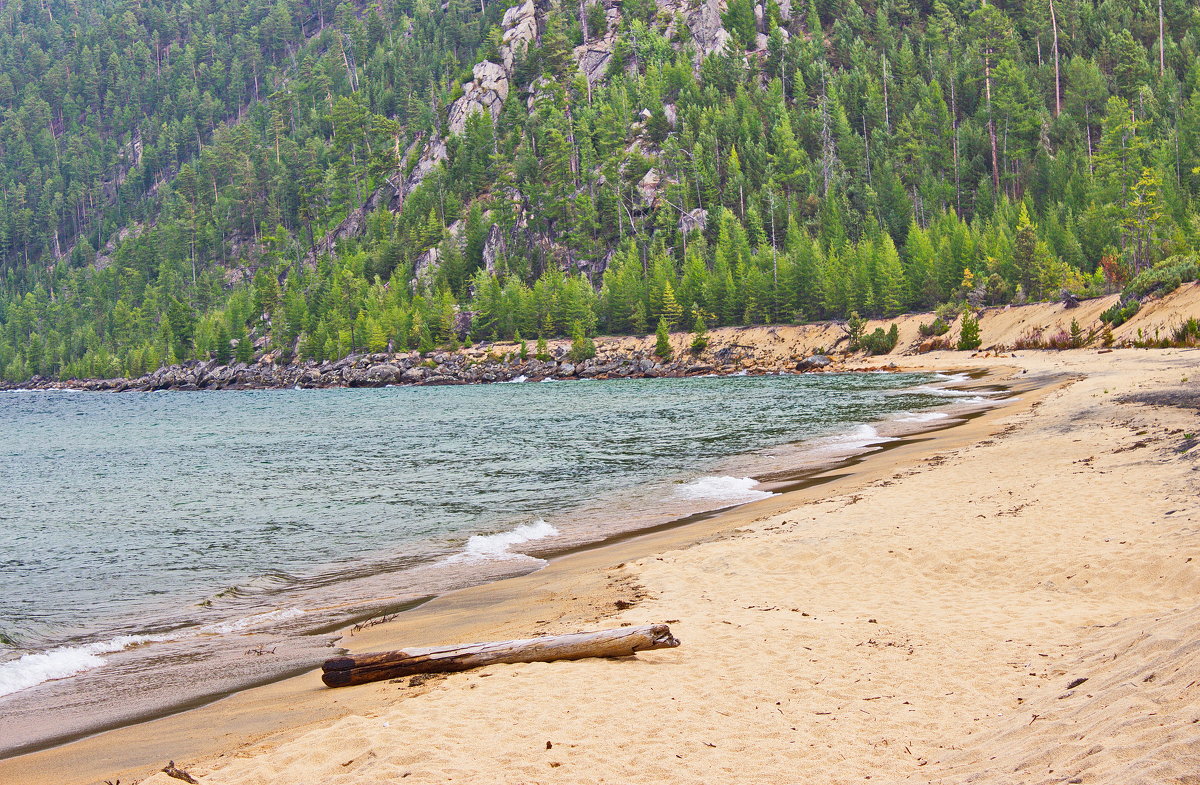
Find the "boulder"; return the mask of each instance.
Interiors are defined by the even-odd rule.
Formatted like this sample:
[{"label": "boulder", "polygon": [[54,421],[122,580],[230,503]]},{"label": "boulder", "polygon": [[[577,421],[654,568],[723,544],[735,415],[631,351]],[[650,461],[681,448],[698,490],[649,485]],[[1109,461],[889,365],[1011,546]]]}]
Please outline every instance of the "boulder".
[{"label": "boulder", "polygon": [[403,372],[397,366],[386,363],[373,365],[366,371],[366,378],[371,381],[385,384],[398,382],[402,377]]},{"label": "boulder", "polygon": [[796,365],[796,369],[800,371],[821,369],[825,368],[832,364],[832,359],[824,355],[813,355],[800,361]]}]

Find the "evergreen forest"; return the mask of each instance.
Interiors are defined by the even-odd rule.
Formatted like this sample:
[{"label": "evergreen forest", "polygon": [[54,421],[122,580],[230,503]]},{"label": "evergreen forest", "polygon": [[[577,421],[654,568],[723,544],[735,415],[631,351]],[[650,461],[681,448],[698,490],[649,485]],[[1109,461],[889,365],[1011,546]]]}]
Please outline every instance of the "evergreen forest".
[{"label": "evergreen forest", "polygon": [[[976,307],[1126,291],[1132,282],[1196,277],[1200,247],[1200,4],[1187,0],[536,0],[525,39],[512,24],[522,10],[500,0],[11,0],[0,7],[0,378],[133,376],[182,361],[327,360],[361,352],[435,349],[501,339],[696,330],[717,326],[892,315],[952,303]],[[470,105],[481,92],[478,63],[491,63],[507,85],[487,107]]]}]

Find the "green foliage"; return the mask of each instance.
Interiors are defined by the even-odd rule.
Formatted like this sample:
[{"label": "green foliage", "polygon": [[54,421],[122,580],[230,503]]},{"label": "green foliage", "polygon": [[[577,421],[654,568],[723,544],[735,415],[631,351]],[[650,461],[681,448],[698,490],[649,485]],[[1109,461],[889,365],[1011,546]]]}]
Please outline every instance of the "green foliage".
[{"label": "green foliage", "polygon": [[1118,327],[1123,324],[1135,315],[1140,308],[1140,302],[1136,299],[1132,299],[1125,302],[1119,301],[1115,303],[1100,314],[1099,319],[1102,323],[1112,328]]},{"label": "green foliage", "polygon": [[863,336],[860,341],[860,346],[870,354],[889,354],[895,347],[899,338],[898,326],[894,322],[886,332],[881,328],[877,328],[871,333]]},{"label": "green foliage", "polygon": [[693,354],[700,354],[706,349],[709,343],[709,337],[706,322],[702,312],[696,310],[693,331],[693,337],[690,345],[690,349]]},{"label": "green foliage", "polygon": [[665,317],[659,319],[656,331],[656,343],[654,351],[655,355],[664,360],[672,358],[673,350],[670,343],[669,331],[668,324]]},{"label": "green foliage", "polygon": [[1165,293],[1173,290],[1185,282],[1200,280],[1200,256],[1193,254],[1170,257],[1153,268],[1141,272],[1128,283],[1123,293],[1124,298],[1139,298],[1158,293]]},{"label": "green foliage", "polygon": [[1190,317],[1187,321],[1180,325],[1173,334],[1173,340],[1178,345],[1195,346],[1200,344],[1200,320],[1194,317]]},{"label": "green foliage", "polygon": [[846,322],[842,327],[849,339],[848,347],[850,351],[856,351],[860,349],[862,345],[862,337],[868,320],[860,316],[857,311],[851,311]]},{"label": "green foliage", "polygon": [[[603,4],[539,7],[539,39],[522,55],[498,118],[474,112],[460,135],[448,135],[448,109],[479,60],[501,61],[503,4],[401,2],[336,8],[317,0],[255,5],[149,0],[131,5],[14,0],[0,12],[0,209],[0,374],[11,381],[41,375],[141,374],[165,362],[230,358],[250,352],[249,337],[281,358],[334,359],[352,351],[452,347],[455,310],[473,312],[472,340],[603,332],[644,334],[662,320],[676,330],[701,311],[707,326],[822,319],[883,318],[944,303],[977,308],[1077,292],[1112,292],[1128,278],[1127,301],[1200,278],[1200,49],[1195,4],[1164,2],[1163,68],[1159,69],[1157,19],[1120,2],[1061,9],[1062,95],[1057,94],[1044,4],[881,5],[857,0],[796,4],[788,20],[768,1],[760,27],[752,1],[730,0],[722,17],[731,45],[696,62],[686,29],[651,0],[626,0],[607,78],[588,84],[571,59],[572,46],[607,32]],[[394,215],[377,187],[398,175],[421,179]],[[321,241],[371,198],[361,234]],[[929,328],[939,339],[958,313],[944,310]],[[440,164],[426,145],[435,137],[446,143]],[[752,56],[762,30],[767,51]]]},{"label": "green foliage", "polygon": [[945,335],[950,329],[950,324],[945,321],[940,317],[935,317],[932,323],[921,323],[918,327],[919,334],[925,337],[939,337]]},{"label": "green foliage", "polygon": [[1081,348],[1089,341],[1077,319],[1073,318],[1070,325],[1069,334],[1071,348]]},{"label": "green foliage", "polygon": [[981,336],[979,319],[969,312],[963,315],[960,336],[956,346],[958,350],[965,351],[978,349],[981,345]]},{"label": "green foliage", "polygon": [[581,322],[575,321],[572,327],[572,343],[567,358],[574,363],[580,363],[596,356],[596,349],[593,339],[587,335]]},{"label": "green foliage", "polygon": [[535,349],[535,358],[540,361],[545,362],[553,359],[548,350],[547,342],[544,336],[539,335]]}]

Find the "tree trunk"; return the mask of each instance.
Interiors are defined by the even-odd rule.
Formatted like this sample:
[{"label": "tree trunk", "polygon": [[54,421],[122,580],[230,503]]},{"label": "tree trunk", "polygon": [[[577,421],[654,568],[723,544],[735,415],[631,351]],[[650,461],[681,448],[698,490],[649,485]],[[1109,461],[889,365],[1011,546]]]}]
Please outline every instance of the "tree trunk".
[{"label": "tree trunk", "polygon": [[1165,73],[1165,48],[1164,25],[1163,5],[1162,0],[1159,0],[1158,5],[1159,40],[1160,79]]},{"label": "tree trunk", "polygon": [[1061,87],[1058,32],[1055,9],[1053,0],[1049,0],[1049,8],[1051,16],[1053,35],[1053,50],[1055,73],[1055,96],[1056,100],[1055,107],[1055,116],[1061,115]]},{"label": "tree trunk", "polygon": [[493,664],[542,662],[600,657],[628,657],[639,651],[676,647],[680,642],[673,637],[667,625],[649,625],[600,631],[497,642],[408,649],[330,659],[323,664],[323,682],[330,687],[347,686],[417,674],[455,672]]},{"label": "tree trunk", "polygon": [[992,111],[991,88],[991,59],[992,51],[990,46],[986,49],[984,58],[985,70],[985,88],[988,119],[988,129],[991,152],[994,193],[999,194],[1000,188],[997,137],[994,119]]}]

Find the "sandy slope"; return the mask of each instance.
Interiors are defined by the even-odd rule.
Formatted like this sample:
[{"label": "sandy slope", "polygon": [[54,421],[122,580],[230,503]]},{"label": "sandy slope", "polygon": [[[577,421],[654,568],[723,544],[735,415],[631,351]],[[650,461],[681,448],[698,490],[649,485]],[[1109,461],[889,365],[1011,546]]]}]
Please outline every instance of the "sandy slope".
[{"label": "sandy slope", "polygon": [[[683,646],[626,660],[496,666],[414,687],[384,683],[341,691],[350,715],[213,758],[182,762],[210,783],[370,783],[383,781],[480,783],[781,782],[1194,783],[1200,771],[1200,450],[1184,434],[1200,431],[1198,409],[1116,402],[1119,394],[1181,390],[1200,406],[1200,350],[1030,353],[1006,361],[1031,374],[1053,369],[1075,372],[1081,380],[989,421],[973,442],[947,447],[919,461],[895,460],[866,486],[784,509],[766,504],[738,530],[617,566],[603,565],[607,598],[645,595],[633,609],[611,613],[610,624],[670,621]],[[557,596],[535,610],[550,632],[587,626],[577,596]],[[923,365],[958,365],[961,354],[920,357]],[[177,783],[159,773],[147,783]]]}]

